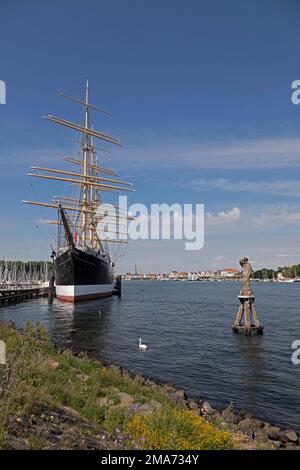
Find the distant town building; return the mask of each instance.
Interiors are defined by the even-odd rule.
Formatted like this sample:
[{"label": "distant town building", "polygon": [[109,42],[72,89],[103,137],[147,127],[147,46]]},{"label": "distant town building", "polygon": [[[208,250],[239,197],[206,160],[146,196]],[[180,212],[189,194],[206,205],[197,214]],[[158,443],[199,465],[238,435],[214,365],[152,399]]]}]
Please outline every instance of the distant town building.
[{"label": "distant town building", "polygon": [[219,270],[220,276],[223,277],[227,278],[231,278],[235,277],[240,274],[240,271],[238,269],[234,268],[229,268],[225,269]]},{"label": "distant town building", "polygon": [[188,272],[175,270],[168,273],[138,273],[135,265],[135,273],[127,273],[121,277],[125,280],[158,280],[162,281],[167,280],[180,280],[195,281],[208,280],[231,279],[238,279],[241,274],[239,270],[234,268],[228,268],[215,271],[210,270],[206,271]]}]

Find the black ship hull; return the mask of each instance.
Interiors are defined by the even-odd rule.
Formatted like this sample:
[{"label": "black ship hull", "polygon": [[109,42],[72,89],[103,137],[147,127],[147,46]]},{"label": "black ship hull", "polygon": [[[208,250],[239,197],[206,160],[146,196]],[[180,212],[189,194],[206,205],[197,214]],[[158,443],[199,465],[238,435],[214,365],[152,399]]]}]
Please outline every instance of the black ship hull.
[{"label": "black ship hull", "polygon": [[112,295],[114,286],[114,280],[108,263],[106,259],[84,251],[74,247],[70,247],[65,251],[55,257],[54,262],[56,289],[56,297],[61,300],[74,302],[99,298],[108,297]]}]

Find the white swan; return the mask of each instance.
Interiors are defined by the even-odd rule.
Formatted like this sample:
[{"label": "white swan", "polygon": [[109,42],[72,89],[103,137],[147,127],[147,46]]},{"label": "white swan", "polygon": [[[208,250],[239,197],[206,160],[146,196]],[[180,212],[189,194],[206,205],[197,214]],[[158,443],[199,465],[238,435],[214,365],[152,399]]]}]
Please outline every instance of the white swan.
[{"label": "white swan", "polygon": [[143,344],[141,338],[139,338],[139,349],[143,350],[147,350],[148,348],[149,347],[145,344]]}]

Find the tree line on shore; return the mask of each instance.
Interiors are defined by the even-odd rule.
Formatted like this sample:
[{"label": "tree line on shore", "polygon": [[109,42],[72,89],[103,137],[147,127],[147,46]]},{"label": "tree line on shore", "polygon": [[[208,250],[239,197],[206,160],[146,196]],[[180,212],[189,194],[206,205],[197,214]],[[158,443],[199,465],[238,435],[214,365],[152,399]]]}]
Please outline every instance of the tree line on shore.
[{"label": "tree line on shore", "polygon": [[275,270],[269,268],[265,268],[255,271],[253,275],[253,278],[258,279],[274,279],[278,277],[278,274],[280,274],[285,278],[293,279],[299,277],[300,277],[300,264],[296,264],[296,265],[289,266],[279,267]]},{"label": "tree line on shore", "polygon": [[[50,261],[23,261],[17,260],[15,261],[0,259],[0,278],[8,277],[8,275],[19,278],[22,276],[29,278],[33,278],[36,280],[45,280],[46,282],[45,276],[49,276],[53,271],[53,263]],[[284,278],[295,278],[300,277],[300,264],[296,264],[296,265],[280,267],[275,270],[268,268],[264,268],[257,270],[253,273],[253,278],[258,279],[276,279],[280,273]]]}]

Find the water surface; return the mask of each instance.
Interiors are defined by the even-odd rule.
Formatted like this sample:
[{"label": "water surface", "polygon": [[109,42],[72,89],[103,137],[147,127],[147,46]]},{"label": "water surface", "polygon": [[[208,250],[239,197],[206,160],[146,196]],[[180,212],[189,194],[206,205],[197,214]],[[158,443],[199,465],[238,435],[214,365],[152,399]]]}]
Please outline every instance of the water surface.
[{"label": "water surface", "polygon": [[[27,320],[43,322],[57,344],[69,347],[76,351],[84,350],[108,363],[118,364],[132,371],[170,382],[185,389],[188,394],[208,400],[213,404],[220,407],[232,402],[236,409],[247,409],[257,417],[284,427],[292,427],[300,432],[300,366],[294,366],[291,361],[291,344],[296,339],[300,339],[299,304],[300,284],[274,284],[255,283],[256,306],[265,328],[265,335],[246,337],[242,334],[234,334],[231,329],[238,307],[239,283],[231,282],[130,281],[123,283],[123,297],[73,304],[56,301],[50,306],[45,298],[0,308],[0,321],[13,321],[17,327],[22,327]],[[148,352],[139,352],[138,347],[139,336],[149,347]]]}]

